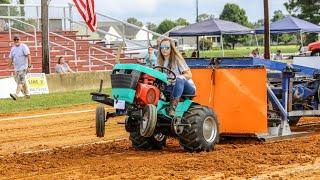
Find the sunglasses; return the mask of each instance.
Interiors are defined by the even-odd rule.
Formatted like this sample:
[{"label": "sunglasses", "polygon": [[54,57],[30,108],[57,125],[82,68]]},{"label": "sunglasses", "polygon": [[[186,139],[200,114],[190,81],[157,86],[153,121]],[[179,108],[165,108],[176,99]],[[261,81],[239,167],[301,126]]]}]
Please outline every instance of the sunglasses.
[{"label": "sunglasses", "polygon": [[19,41],[21,39],[14,39],[14,41]]},{"label": "sunglasses", "polygon": [[168,50],[172,48],[171,47],[166,45],[160,45],[160,49],[164,49]]}]

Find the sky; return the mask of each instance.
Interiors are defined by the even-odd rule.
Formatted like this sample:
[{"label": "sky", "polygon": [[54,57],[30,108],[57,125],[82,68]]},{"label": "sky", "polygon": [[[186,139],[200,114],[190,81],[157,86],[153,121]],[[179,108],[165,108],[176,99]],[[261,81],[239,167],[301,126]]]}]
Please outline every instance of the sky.
[{"label": "sky", "polygon": [[[165,19],[169,19],[174,20],[180,17],[187,19],[191,23],[195,23],[196,12],[195,8],[196,0],[95,0],[96,6],[96,11],[103,14],[114,17],[119,19],[124,20],[130,17],[134,17],[143,22],[143,23],[150,22],[158,24]],[[263,0],[199,0],[199,14],[205,13],[209,14],[213,14],[215,17],[219,17],[226,3],[233,3],[238,4],[241,8],[245,9],[250,22],[255,22],[263,18]],[[289,0],[269,0],[270,16],[272,16],[275,10],[282,10],[283,14],[288,14],[283,4]],[[61,5],[73,1],[71,0],[51,0],[51,4],[57,4]],[[40,4],[42,0],[26,0],[27,3]]]}]

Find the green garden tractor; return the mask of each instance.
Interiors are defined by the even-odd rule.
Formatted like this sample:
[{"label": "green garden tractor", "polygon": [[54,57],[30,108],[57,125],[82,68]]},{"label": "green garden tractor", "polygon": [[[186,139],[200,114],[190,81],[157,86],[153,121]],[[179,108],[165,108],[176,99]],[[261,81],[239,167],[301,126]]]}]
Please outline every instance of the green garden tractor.
[{"label": "green garden tractor", "polygon": [[91,93],[93,100],[114,107],[117,111],[112,113],[106,112],[103,106],[98,106],[96,110],[96,136],[103,137],[105,133],[105,124],[109,118],[125,114],[125,129],[130,135],[133,147],[143,150],[162,149],[166,144],[167,137],[175,137],[179,139],[180,144],[186,151],[193,152],[208,151],[212,150],[219,139],[219,123],[213,110],[206,106],[203,106],[191,100],[195,96],[186,95],[182,95],[181,99],[176,108],[176,112],[174,117],[170,117],[167,111],[170,100],[170,92],[166,91],[166,86],[176,79],[176,75],[169,69],[165,67],[159,66],[152,68],[147,67],[137,64],[116,64],[111,75],[112,94],[108,95],[101,93],[102,81],[99,92]]}]

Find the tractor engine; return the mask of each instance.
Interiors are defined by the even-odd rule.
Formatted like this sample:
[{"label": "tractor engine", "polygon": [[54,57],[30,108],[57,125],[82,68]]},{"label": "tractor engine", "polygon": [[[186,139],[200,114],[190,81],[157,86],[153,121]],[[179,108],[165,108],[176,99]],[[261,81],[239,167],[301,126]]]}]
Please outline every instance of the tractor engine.
[{"label": "tractor engine", "polygon": [[140,79],[137,85],[135,99],[136,104],[139,105],[146,106],[144,105],[150,104],[157,105],[160,96],[160,92],[159,88],[154,85],[156,78],[153,77],[146,74],[143,74]]}]

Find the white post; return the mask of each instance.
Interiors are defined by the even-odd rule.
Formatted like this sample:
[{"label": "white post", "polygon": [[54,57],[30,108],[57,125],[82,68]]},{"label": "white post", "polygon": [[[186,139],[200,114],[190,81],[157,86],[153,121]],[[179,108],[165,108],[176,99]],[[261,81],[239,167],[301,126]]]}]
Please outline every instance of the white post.
[{"label": "white post", "polygon": [[88,53],[89,57],[89,70],[91,73],[91,46],[90,44],[89,51],[89,55]]},{"label": "white post", "polygon": [[222,50],[222,55],[224,58],[225,53],[224,52],[223,37],[223,34],[221,34],[220,39],[221,37],[220,41]]},{"label": "white post", "polygon": [[72,10],[72,5],[73,4],[69,3],[69,24],[70,22],[69,27],[70,25],[69,30],[72,31],[73,29],[72,25],[73,21],[72,23],[73,19]]},{"label": "white post", "polygon": [[66,19],[67,21],[66,13],[66,9],[67,8],[63,7],[63,19],[64,25],[63,26],[63,30],[66,31]]},{"label": "white post", "polygon": [[37,22],[37,29],[39,32],[40,28],[40,18],[39,15],[40,17],[39,12],[39,6],[36,6]]},{"label": "white post", "polygon": [[258,43],[257,34],[255,34],[256,45],[257,49],[259,45]]},{"label": "white post", "polygon": [[302,31],[300,31],[300,37],[301,43],[301,47],[303,47],[303,39],[302,35],[303,35]]}]

